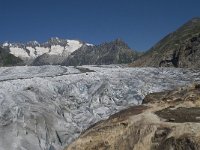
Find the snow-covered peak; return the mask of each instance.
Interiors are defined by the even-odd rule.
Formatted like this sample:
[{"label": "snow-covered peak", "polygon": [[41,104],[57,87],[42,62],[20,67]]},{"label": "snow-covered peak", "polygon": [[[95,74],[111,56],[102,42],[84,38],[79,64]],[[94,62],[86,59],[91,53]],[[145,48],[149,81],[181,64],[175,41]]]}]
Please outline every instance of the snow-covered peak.
[{"label": "snow-covered peak", "polygon": [[29,41],[29,43],[28,41],[26,45],[36,46],[40,45],[40,43],[36,41]]},{"label": "snow-covered peak", "polygon": [[65,40],[60,39],[57,37],[53,37],[49,39],[47,43],[60,43],[60,42]]},{"label": "snow-covered peak", "polygon": [[95,46],[92,44],[86,43],[87,46]]},{"label": "snow-covered peak", "polygon": [[11,54],[24,60],[31,60],[36,58],[44,54],[54,55],[63,56],[69,56],[70,54],[78,49],[84,45],[91,46],[92,44],[85,43],[78,40],[75,40],[61,39],[57,37],[52,37],[54,38],[50,38],[47,42],[41,43],[40,43],[36,41],[31,41],[24,44],[22,43],[12,43],[6,42],[1,46],[9,48]]},{"label": "snow-covered peak", "polygon": [[9,43],[8,42],[4,42],[2,46],[5,47],[9,46]]},{"label": "snow-covered peak", "polygon": [[75,40],[67,40],[68,44],[68,49],[70,53],[71,51],[71,53],[80,48],[80,47],[84,44],[79,41]]},{"label": "snow-covered peak", "polygon": [[48,46],[55,45],[59,45],[66,46],[68,42],[67,41],[69,40],[65,39],[61,39],[57,37],[52,37],[54,38],[50,38],[47,42],[43,43],[43,45]]},{"label": "snow-covered peak", "polygon": [[59,41],[60,39],[57,37],[53,37],[50,39]]}]

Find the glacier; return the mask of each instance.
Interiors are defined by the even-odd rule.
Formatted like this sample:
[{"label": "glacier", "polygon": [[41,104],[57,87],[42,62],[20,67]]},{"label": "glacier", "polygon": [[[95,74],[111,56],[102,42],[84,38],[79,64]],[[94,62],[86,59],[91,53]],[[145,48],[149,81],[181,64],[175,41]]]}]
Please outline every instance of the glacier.
[{"label": "glacier", "polygon": [[110,115],[130,106],[141,104],[142,100],[148,93],[164,91],[191,84],[195,82],[200,82],[200,71],[192,69],[162,68],[131,68],[117,65],[99,66],[76,66],[78,67],[50,66],[32,66],[4,67],[0,68],[0,150],[61,150],[76,138],[86,129],[98,121],[108,118]]}]

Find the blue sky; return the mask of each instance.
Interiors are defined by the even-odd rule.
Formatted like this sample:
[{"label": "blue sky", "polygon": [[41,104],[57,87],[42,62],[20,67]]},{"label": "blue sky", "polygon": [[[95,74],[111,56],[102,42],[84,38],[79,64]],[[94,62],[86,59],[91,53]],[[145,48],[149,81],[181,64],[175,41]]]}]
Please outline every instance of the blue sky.
[{"label": "blue sky", "polygon": [[147,50],[167,34],[173,31],[191,18],[200,16],[200,0],[0,0],[0,41],[21,42],[26,42],[32,40],[36,40],[40,42],[43,42],[47,40],[51,37],[57,37],[71,39],[78,39],[95,44],[99,44],[106,41],[110,41],[117,38],[121,38],[128,43],[130,47],[136,50]]}]

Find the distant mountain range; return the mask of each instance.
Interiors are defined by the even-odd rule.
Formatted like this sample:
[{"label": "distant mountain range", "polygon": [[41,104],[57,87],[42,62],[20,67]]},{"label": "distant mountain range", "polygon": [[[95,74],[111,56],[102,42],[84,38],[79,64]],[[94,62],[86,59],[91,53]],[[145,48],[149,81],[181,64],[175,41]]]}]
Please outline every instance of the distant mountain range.
[{"label": "distant mountain range", "polygon": [[29,42],[25,44],[19,43],[11,43],[5,42],[1,47],[6,50],[9,54],[13,56],[13,60],[16,58],[22,60],[24,64],[29,65],[37,65],[35,66],[44,65],[68,65],[66,66],[73,65],[71,66],[78,65],[92,65],[96,64],[100,65],[107,64],[113,64],[130,63],[134,61],[140,54],[129,48],[126,43],[119,39],[114,41],[101,44],[96,46],[88,43],[76,40],[68,40],[56,38],[52,38],[46,42],[41,44],[36,41]]},{"label": "distant mountain range", "polygon": [[[84,45],[91,45],[81,41],[75,40],[68,40],[60,39],[56,37],[57,38],[52,38],[46,42],[41,44],[36,41],[32,41],[24,44],[25,43],[11,43],[5,42],[2,46],[3,49],[7,49],[8,50],[10,54],[14,55],[16,57],[20,58],[25,64],[29,65],[34,64],[39,64],[35,62],[36,58],[38,58],[37,60],[42,64],[40,65],[49,64],[58,64],[60,63],[73,52],[78,49]],[[49,59],[42,60],[42,58],[47,58],[44,56],[49,56]],[[54,59],[50,59],[51,57],[54,58],[56,58],[56,62]]]},{"label": "distant mountain range", "polygon": [[133,67],[186,67],[195,68],[200,67],[200,18],[194,18],[188,22],[174,32],[170,34],[165,37],[149,50],[143,54],[131,49],[125,42],[120,39],[117,39],[113,41],[104,43],[99,45],[95,45],[89,44],[85,42],[77,40],[69,40],[56,38],[52,38],[46,42],[41,44],[36,41],[29,42],[24,44],[22,43],[12,43],[6,42],[0,46],[1,48],[0,59],[1,57],[0,66],[19,65],[64,65],[68,66],[87,65],[97,65],[120,64],[129,64]]}]

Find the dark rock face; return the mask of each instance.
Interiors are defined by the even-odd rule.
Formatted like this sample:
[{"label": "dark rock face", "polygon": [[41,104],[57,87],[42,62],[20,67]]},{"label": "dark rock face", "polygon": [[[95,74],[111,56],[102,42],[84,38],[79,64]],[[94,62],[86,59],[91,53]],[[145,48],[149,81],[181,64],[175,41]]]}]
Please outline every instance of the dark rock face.
[{"label": "dark rock face", "polygon": [[42,55],[37,57],[32,63],[31,65],[35,66],[48,65],[57,65],[61,64],[64,59],[66,59],[67,56],[50,55],[45,53],[45,54]]},{"label": "dark rock face", "polygon": [[171,91],[155,93],[150,95],[146,96],[145,100],[141,106],[134,106],[113,115],[108,119],[95,124],[95,125],[83,132],[81,136],[65,150],[91,150],[96,149],[119,150],[200,150],[200,134],[199,136],[200,128],[199,122],[200,120],[200,90],[199,85],[193,85],[195,86],[175,90]]},{"label": "dark rock face", "polygon": [[195,36],[184,42],[180,45],[180,48],[173,51],[172,57],[166,60],[162,60],[159,65],[161,67],[182,67],[199,68],[200,66],[200,34],[196,36]]},{"label": "dark rock face", "polygon": [[13,55],[9,53],[10,52],[0,47],[0,66],[9,66],[22,65],[23,63],[21,59],[16,57]]},{"label": "dark rock face", "polygon": [[83,65],[99,65],[118,64],[129,63],[136,59],[137,58],[139,54],[130,49],[126,43],[119,39],[109,43],[105,43],[97,46],[84,46],[70,55],[63,63],[63,65],[68,65],[66,66],[74,65],[72,66]]},{"label": "dark rock face", "polygon": [[141,66],[162,67],[183,67],[198,68],[200,65],[200,18],[195,18],[185,24],[176,31],[168,35],[159,42],[131,65],[132,66]]}]

